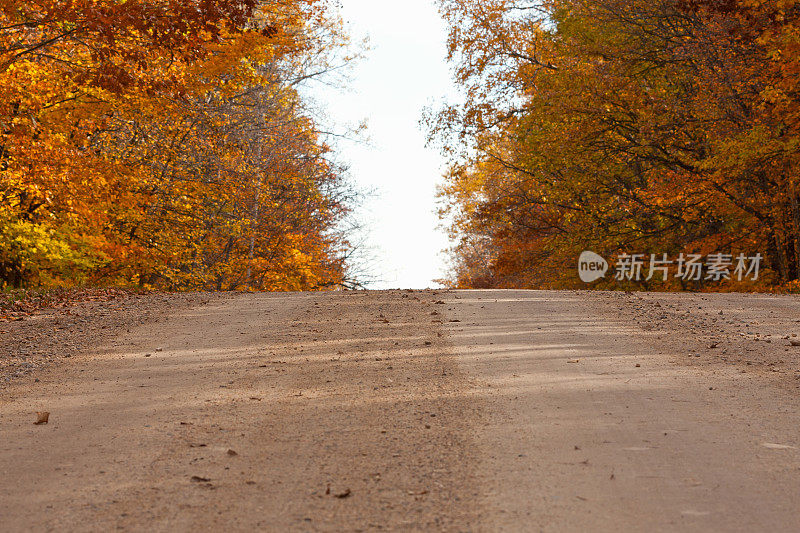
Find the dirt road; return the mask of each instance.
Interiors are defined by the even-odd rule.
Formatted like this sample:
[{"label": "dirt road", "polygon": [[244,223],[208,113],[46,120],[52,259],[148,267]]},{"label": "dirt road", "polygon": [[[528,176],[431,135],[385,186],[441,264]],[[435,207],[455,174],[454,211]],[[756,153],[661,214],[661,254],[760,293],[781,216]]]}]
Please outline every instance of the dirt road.
[{"label": "dirt road", "polygon": [[[393,292],[375,293],[232,295],[204,299],[176,308],[160,320],[125,324],[102,342],[10,382],[0,390],[0,531],[181,531],[190,530],[347,531],[388,530],[449,531],[798,531],[800,522],[800,348],[790,346],[800,331],[800,301],[797,297],[644,295],[562,292]],[[34,425],[37,411],[51,412],[48,425]]]}]

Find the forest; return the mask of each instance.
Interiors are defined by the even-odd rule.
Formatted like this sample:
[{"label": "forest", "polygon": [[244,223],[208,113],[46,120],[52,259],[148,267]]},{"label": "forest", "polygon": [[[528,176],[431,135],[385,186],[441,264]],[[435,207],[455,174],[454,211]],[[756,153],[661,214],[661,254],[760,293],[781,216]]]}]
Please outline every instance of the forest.
[{"label": "forest", "polygon": [[[671,273],[681,267],[678,257],[764,257],[758,281],[672,275],[623,282],[624,287],[660,290],[711,289],[800,290],[800,27],[800,1],[788,0],[440,0],[440,9],[449,26],[449,59],[464,95],[463,102],[430,111],[426,117],[431,141],[443,150],[451,164],[440,190],[441,216],[456,244],[451,251],[452,275],[446,282],[453,287],[498,288],[585,288],[577,278],[576,261],[588,249],[603,257],[666,258]],[[595,287],[619,286],[618,280],[605,279]]]},{"label": "forest", "polygon": [[[800,290],[800,0],[437,0],[448,29],[448,60],[463,99],[427,112],[422,122],[431,143],[442,151],[449,165],[440,187],[440,217],[454,242],[448,286],[479,288],[580,288],[576,265],[579,257],[616,258],[616,280],[609,275],[593,283],[596,288]],[[321,0],[129,0],[3,1],[0,5],[0,279],[1,289],[106,286],[172,290],[316,290],[359,286],[351,259],[356,251],[348,220],[359,199],[321,112],[303,93],[303,86],[352,61],[350,43],[335,5]]]},{"label": "forest", "polygon": [[252,0],[50,0],[24,1],[0,0],[0,288],[115,286],[173,290],[312,290],[337,287],[350,281],[348,258],[353,249],[343,228],[356,195],[314,109],[302,95],[301,85],[347,62],[347,38],[336,15],[316,0],[286,0],[263,2]]}]

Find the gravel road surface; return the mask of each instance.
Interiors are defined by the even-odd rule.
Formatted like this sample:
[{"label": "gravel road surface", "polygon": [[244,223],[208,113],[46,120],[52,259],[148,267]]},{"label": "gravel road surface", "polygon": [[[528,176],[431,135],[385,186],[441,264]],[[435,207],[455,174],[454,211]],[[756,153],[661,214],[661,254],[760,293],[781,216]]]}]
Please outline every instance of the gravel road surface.
[{"label": "gravel road surface", "polygon": [[[787,296],[505,291],[389,291],[377,292],[163,296],[137,298],[134,307],[119,301],[64,317],[43,316],[0,326],[0,369],[13,369],[0,384],[0,531],[504,531],[800,531],[800,346],[800,298]],[[36,425],[38,412],[49,412],[49,423]],[[80,321],[80,335],[70,328]]]}]

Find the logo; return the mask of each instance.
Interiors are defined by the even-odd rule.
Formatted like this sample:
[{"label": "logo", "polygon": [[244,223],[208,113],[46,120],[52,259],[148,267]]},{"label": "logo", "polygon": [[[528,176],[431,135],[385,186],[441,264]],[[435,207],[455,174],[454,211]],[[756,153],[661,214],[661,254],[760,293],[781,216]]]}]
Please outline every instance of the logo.
[{"label": "logo", "polygon": [[609,264],[604,258],[593,252],[589,251],[585,251],[580,255],[578,266],[580,279],[586,283],[591,283],[604,277],[609,269]]},{"label": "logo", "polygon": [[[726,253],[712,253],[708,255],[682,253],[676,258],[671,258],[666,254],[650,254],[638,253],[634,254],[622,253],[617,256],[614,265],[614,280],[621,282],[635,282],[650,281],[660,275],[660,281],[667,282],[672,278],[688,282],[702,283],[710,281],[715,282],[732,282],[737,279],[740,283],[746,278],[756,282],[759,278],[764,257],[760,252],[754,255]],[[585,251],[580,256],[578,266],[580,279],[588,284],[603,278],[611,269],[609,263],[602,256],[590,251]]]}]

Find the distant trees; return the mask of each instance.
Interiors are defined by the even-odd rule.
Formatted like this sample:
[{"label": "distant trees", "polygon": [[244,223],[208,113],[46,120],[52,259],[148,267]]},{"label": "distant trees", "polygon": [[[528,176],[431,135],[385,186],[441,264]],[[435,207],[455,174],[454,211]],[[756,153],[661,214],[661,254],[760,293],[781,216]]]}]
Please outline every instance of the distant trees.
[{"label": "distant trees", "polygon": [[349,244],[339,228],[354,194],[298,91],[298,83],[331,67],[325,62],[348,44],[335,19],[313,0],[292,0],[288,2],[135,0],[119,3],[87,0],[68,2],[0,2],[0,286],[66,285],[103,282],[170,288],[225,289],[316,289],[347,281]]},{"label": "distant trees", "polygon": [[607,256],[622,252],[653,254],[762,252],[769,268],[762,281],[771,284],[800,284],[800,207],[798,83],[800,39],[798,29],[799,1],[769,2],[758,0],[599,0],[490,1],[442,0],[440,9],[450,25],[450,57],[467,95],[465,104],[445,109],[430,119],[432,135],[451,151],[453,164],[441,193],[455,239],[453,284],[463,286],[520,287],[575,286],[577,278],[573,265],[582,250],[591,249]]}]

